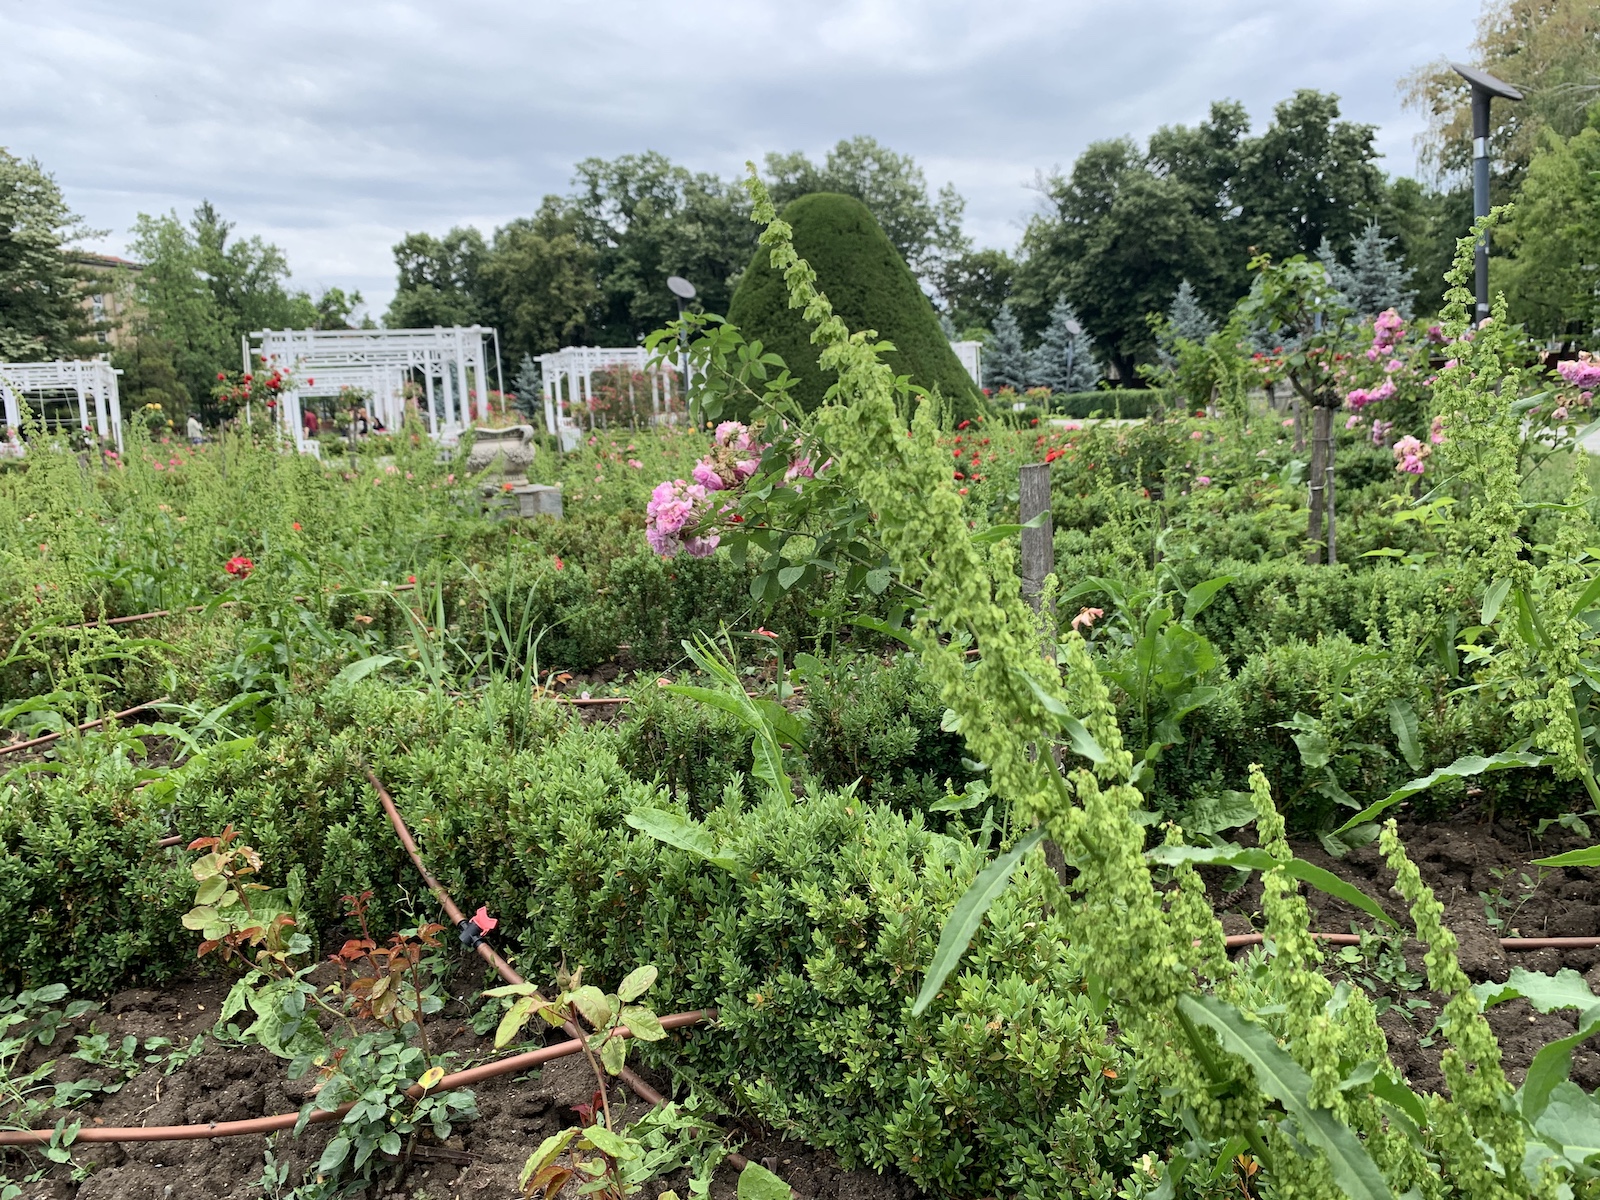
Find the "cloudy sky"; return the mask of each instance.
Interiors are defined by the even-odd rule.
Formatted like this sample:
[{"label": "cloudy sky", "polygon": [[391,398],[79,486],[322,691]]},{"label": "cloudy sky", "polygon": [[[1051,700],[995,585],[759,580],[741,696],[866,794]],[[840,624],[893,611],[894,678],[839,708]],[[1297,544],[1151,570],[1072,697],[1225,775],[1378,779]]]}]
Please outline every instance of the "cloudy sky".
[{"label": "cloudy sky", "polygon": [[469,4],[366,0],[96,3],[85,0],[0,0],[0,45],[6,47],[6,79],[0,87],[0,145],[43,162],[90,224],[112,231],[99,246],[120,253],[136,213],[189,209],[207,197],[246,234],[258,233],[286,248],[300,287],[357,286],[380,313],[394,287],[390,247],[405,231],[493,225],[534,209],[543,193],[565,190],[577,159],[655,149],[690,167],[729,175],[767,151],[803,149],[818,157],[839,138],[865,133],[917,158],[934,186],[951,181],[968,199],[969,230],[981,244],[1012,246],[1035,201],[1027,186],[1038,171],[1068,166],[1088,141],[1201,119],[1213,98],[1242,99],[1259,129],[1274,104],[1301,86],[1338,92],[1348,117],[1377,124],[1386,169],[1412,174],[1420,116],[1402,109],[1395,81],[1416,65],[1442,55],[1461,57],[1471,39],[1479,0],[1028,0],[1012,3],[933,0],[730,0],[717,4],[590,0],[476,0]]}]

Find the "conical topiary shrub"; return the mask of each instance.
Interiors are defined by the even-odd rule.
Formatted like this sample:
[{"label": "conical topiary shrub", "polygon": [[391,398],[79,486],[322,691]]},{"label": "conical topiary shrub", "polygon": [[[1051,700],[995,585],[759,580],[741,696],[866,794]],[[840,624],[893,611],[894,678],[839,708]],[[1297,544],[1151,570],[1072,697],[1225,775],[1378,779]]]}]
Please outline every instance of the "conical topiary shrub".
[{"label": "conical topiary shrub", "polygon": [[[865,204],[850,196],[817,192],[795,199],[781,215],[793,227],[795,247],[816,271],[819,285],[837,313],[852,330],[871,329],[896,349],[883,357],[897,374],[909,375],[913,383],[939,392],[958,419],[978,413],[981,399],[973,382],[952,351],[929,300]],[[799,382],[794,395],[806,410],[817,408],[834,378],[818,366],[819,350],[810,342],[810,329],[798,310],[789,308],[785,281],[770,265],[768,250],[759,248],[735,292],[727,315],[747,339],[759,339],[767,350],[778,353]]]}]

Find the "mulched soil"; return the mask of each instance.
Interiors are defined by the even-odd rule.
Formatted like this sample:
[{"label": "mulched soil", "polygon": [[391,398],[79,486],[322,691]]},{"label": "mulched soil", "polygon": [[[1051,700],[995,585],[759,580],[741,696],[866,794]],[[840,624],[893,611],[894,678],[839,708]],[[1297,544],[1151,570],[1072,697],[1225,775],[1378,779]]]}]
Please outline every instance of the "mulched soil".
[{"label": "mulched soil", "polygon": [[[590,1100],[597,1084],[584,1059],[559,1059],[530,1074],[493,1078],[474,1087],[480,1119],[461,1126],[444,1145],[421,1143],[409,1164],[392,1163],[372,1196],[433,1200],[499,1200],[519,1196],[515,1182],[524,1162],[544,1137],[578,1121],[573,1106]],[[53,1167],[45,1179],[23,1185],[22,1200],[169,1200],[262,1199],[288,1193],[260,1188],[268,1140],[260,1135],[158,1143],[84,1144],[73,1155],[88,1176],[75,1183],[70,1167]],[[168,1077],[154,1066],[133,1077],[119,1092],[35,1122],[41,1128],[62,1117],[92,1126],[170,1125],[236,1120],[296,1111],[309,1097],[315,1073],[291,1082],[283,1061],[261,1050],[209,1047]],[[35,1052],[26,1069],[53,1055],[56,1081],[74,1081],[101,1071],[70,1056],[73,1033],[95,1029],[115,1036],[168,1037],[180,1048],[193,1037],[210,1032],[227,989],[220,980],[203,979],[161,989],[122,991],[70,1029],[45,1053]],[[912,1200],[916,1192],[901,1178],[840,1169],[831,1154],[763,1136],[759,1130],[736,1130],[743,1153],[782,1175],[805,1200]],[[428,1027],[439,1048],[469,1056],[452,1069],[499,1057],[490,1038],[477,1035],[465,1021],[465,1006],[453,1001]],[[298,1139],[279,1132],[270,1144],[278,1161],[290,1167],[288,1187],[308,1180],[333,1132],[333,1125],[310,1126]],[[18,1181],[47,1164],[40,1158],[0,1149],[0,1181]],[[632,1122],[647,1108],[614,1080],[608,1095],[614,1121]],[[733,1200],[738,1172],[724,1162],[713,1181],[712,1200]],[[646,1197],[668,1188],[689,1196],[686,1170],[645,1188]],[[670,1081],[643,1071],[657,1089],[670,1092]]]},{"label": "mulched soil", "polygon": [[[1512,967],[1553,974],[1562,967],[1576,970],[1600,994],[1600,950],[1504,951],[1499,938],[1600,936],[1600,871],[1584,868],[1539,868],[1530,862],[1590,843],[1556,826],[1536,840],[1529,828],[1487,821],[1480,814],[1466,813],[1451,821],[1400,825],[1401,839],[1424,879],[1444,906],[1445,922],[1460,942],[1459,955],[1464,972],[1475,982],[1504,981]],[[1443,1002],[1423,984],[1415,990],[1381,985],[1378,993],[1396,1002],[1379,1021],[1388,1039],[1391,1057],[1415,1087],[1447,1092],[1438,1062],[1445,1040],[1429,1037]],[[1507,1076],[1519,1084],[1534,1054],[1546,1043],[1576,1031],[1576,1011],[1539,1014],[1520,998],[1489,1009],[1487,1018],[1499,1041]],[[1294,842],[1294,853],[1356,885],[1409,931],[1411,926],[1403,901],[1392,891],[1395,880],[1375,842],[1334,860],[1315,842]],[[1229,892],[1235,872],[1207,868],[1207,884],[1228,935],[1260,930],[1261,876],[1253,874],[1239,891]],[[1326,894],[1304,887],[1315,931],[1338,933],[1370,930],[1376,923],[1364,913]],[[1600,1054],[1593,1039],[1573,1053],[1572,1079],[1589,1091],[1600,1087]],[[1407,969],[1425,979],[1424,947],[1408,938],[1400,945]],[[1337,975],[1342,965],[1336,948],[1327,951],[1330,972]],[[1406,1000],[1426,999],[1431,1007],[1407,1011]],[[1503,932],[1489,925],[1490,905],[1503,921]],[[1364,979],[1375,979],[1372,969],[1351,969]]]}]

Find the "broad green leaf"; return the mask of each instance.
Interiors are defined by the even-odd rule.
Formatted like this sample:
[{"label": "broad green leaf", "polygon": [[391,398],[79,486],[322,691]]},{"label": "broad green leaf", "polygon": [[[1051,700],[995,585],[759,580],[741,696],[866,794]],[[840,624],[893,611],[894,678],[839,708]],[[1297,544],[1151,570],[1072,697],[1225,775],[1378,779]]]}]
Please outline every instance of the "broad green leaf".
[{"label": "broad green leaf", "polygon": [[1510,590],[1512,581],[1509,577],[1495,581],[1486,590],[1480,614],[1480,623],[1485,626],[1492,626]]},{"label": "broad green leaf", "polygon": [[619,985],[617,994],[620,1000],[626,1003],[636,1000],[652,987],[658,976],[657,968],[653,965],[646,965],[638,968],[628,974]]},{"label": "broad green leaf", "polygon": [[604,993],[597,987],[590,985],[584,985],[572,992],[570,998],[572,1004],[598,1032],[609,1028],[614,1014],[611,1004]]},{"label": "broad green leaf", "polygon": [[1584,1013],[1600,1004],[1600,998],[1593,994],[1582,975],[1570,968],[1562,968],[1553,976],[1519,967],[1512,967],[1507,981],[1501,985],[1491,981],[1478,984],[1471,989],[1485,1009],[1515,998],[1525,998],[1537,1011],[1546,1013],[1562,1009],[1575,1009]]},{"label": "broad green leaf", "polygon": [[1407,764],[1413,770],[1420,770],[1424,761],[1420,747],[1418,717],[1411,703],[1391,699],[1388,703],[1389,724]]},{"label": "broad green leaf", "polygon": [[1045,522],[1050,519],[1050,512],[1047,510],[1038,514],[1027,522],[1022,524],[1004,524],[992,526],[971,536],[972,545],[985,545],[992,544],[1018,536],[1025,529],[1036,529],[1042,527]]},{"label": "broad green leaf", "polygon": [[625,1159],[635,1157],[641,1152],[636,1141],[618,1134],[601,1125],[594,1125],[583,1129],[583,1137],[593,1148],[615,1159]]},{"label": "broad green leaf", "polygon": [[351,685],[392,663],[400,661],[398,657],[389,655],[374,655],[349,663],[335,675],[328,685],[330,689]]},{"label": "broad green leaf", "polygon": [[803,566],[792,566],[780,568],[778,572],[778,580],[780,588],[787,590],[800,580],[805,573],[807,567]]},{"label": "broad green leaf", "polygon": [[1183,814],[1180,824],[1183,829],[1197,834],[1208,835],[1248,825],[1255,820],[1257,813],[1249,792],[1227,790],[1217,795],[1202,797],[1192,802]]},{"label": "broad green leaf", "polygon": [[621,1010],[620,1021],[627,1026],[634,1037],[642,1041],[656,1041],[664,1039],[666,1034],[656,1014],[647,1007],[626,1004]]},{"label": "broad green leaf", "polygon": [[330,1175],[337,1171],[347,1158],[351,1148],[351,1142],[343,1136],[337,1136],[328,1143],[318,1163],[317,1174]]},{"label": "broad green leaf", "polygon": [[1600,1152],[1600,1104],[1575,1083],[1568,1081],[1557,1084],[1552,1090],[1542,1113],[1534,1123],[1534,1129],[1545,1140],[1560,1147],[1563,1156],[1577,1166]]},{"label": "broad green leaf", "polygon": [[1189,624],[1211,604],[1222,589],[1234,581],[1234,576],[1228,575],[1207,580],[1193,586],[1186,594],[1182,619],[1184,624]]},{"label": "broad green leaf", "polygon": [[1546,1108],[1555,1088],[1569,1079],[1573,1049],[1600,1030],[1600,1007],[1594,1007],[1581,1015],[1577,1032],[1547,1044],[1536,1053],[1527,1071],[1523,1085],[1519,1092],[1519,1099],[1525,1119],[1535,1123]]},{"label": "broad green leaf", "polygon": [[1394,805],[1432,787],[1436,782],[1449,777],[1466,778],[1490,771],[1521,767],[1533,767],[1541,765],[1545,761],[1543,757],[1529,752],[1509,751],[1486,757],[1472,755],[1464,756],[1447,766],[1437,769],[1426,776],[1409,782],[1355,815],[1334,831],[1334,835],[1341,835],[1359,826],[1371,822],[1379,815]]},{"label": "broad green leaf", "polygon": [[604,1042],[600,1050],[600,1061],[605,1070],[610,1074],[614,1075],[619,1074],[625,1062],[626,1050],[626,1040],[619,1037],[613,1037]]},{"label": "broad green leaf", "polygon": [[1583,867],[1600,865],[1600,844],[1567,852],[1558,855],[1532,860],[1535,865],[1554,867]]},{"label": "broad green leaf", "polygon": [[718,853],[712,835],[702,826],[674,813],[645,808],[636,810],[625,815],[624,820],[631,827],[659,841],[694,854],[725,870],[734,871],[738,868],[736,860],[731,856]]},{"label": "broad green leaf", "polygon": [[226,877],[219,875],[214,875],[202,882],[197,889],[195,898],[197,905],[206,906],[212,906],[230,889]]},{"label": "broad green leaf", "polygon": [[493,1043],[497,1049],[502,1048],[514,1040],[526,1022],[537,1002],[534,996],[521,996],[506,1012],[499,1023]]},{"label": "broad green leaf", "polygon": [[752,1160],[746,1166],[740,1174],[737,1183],[737,1200],[791,1200],[793,1193],[789,1185],[778,1176]]},{"label": "broad green leaf", "polygon": [[846,623],[874,632],[897,641],[911,649],[917,648],[907,632],[892,626],[887,622],[879,618],[864,616],[847,618]]},{"label": "broad green leaf", "polygon": [[536,1150],[528,1159],[519,1178],[519,1188],[525,1187],[528,1180],[556,1159],[580,1131],[576,1126],[564,1129],[544,1139]]},{"label": "broad green leaf", "polygon": [[1230,846],[1206,847],[1159,845],[1146,852],[1147,860],[1167,865],[1185,863],[1231,867],[1239,869],[1264,871],[1281,867],[1289,876],[1354,906],[1393,928],[1398,928],[1397,923],[1375,902],[1351,884],[1328,871],[1297,858],[1278,860],[1264,849]]},{"label": "broad green leaf", "polygon": [[1577,617],[1595,606],[1596,601],[1600,601],[1600,574],[1597,574],[1589,583],[1572,606],[1570,612],[1570,616]]},{"label": "broad green leaf", "polygon": [[998,858],[980,873],[952,910],[944,926],[924,983],[912,1010],[914,1015],[921,1015],[931,1003],[964,954],[988,909],[1008,884],[1013,872],[1023,856],[1044,838],[1044,829],[1034,830],[1008,852]]},{"label": "broad green leaf", "polygon": [[892,579],[892,572],[887,568],[877,568],[866,572],[864,581],[867,588],[875,595],[881,595],[888,587]]},{"label": "broad green leaf", "polygon": [[1325,1153],[1335,1183],[1350,1200],[1393,1200],[1393,1195],[1378,1168],[1352,1130],[1326,1109],[1312,1107],[1310,1101],[1311,1079],[1295,1060],[1279,1046],[1269,1030],[1248,1020],[1237,1008],[1213,996],[1183,995],[1178,1001],[1181,1010],[1193,1020],[1215,1031],[1224,1048],[1249,1064],[1260,1091],[1280,1103],[1294,1120],[1300,1137]]},{"label": "broad green leaf", "polygon": [[1380,1072],[1372,1081],[1371,1090],[1374,1095],[1394,1106],[1410,1118],[1419,1129],[1427,1125],[1426,1107],[1420,1097],[1410,1088],[1385,1072]]},{"label": "broad green leaf", "polygon": [[1108,755],[1078,718],[1073,715],[1062,702],[1053,696],[1030,674],[1019,669],[1017,673],[1026,683],[1035,696],[1056,721],[1061,731],[1066,735],[1073,751],[1099,765],[1108,760]]}]

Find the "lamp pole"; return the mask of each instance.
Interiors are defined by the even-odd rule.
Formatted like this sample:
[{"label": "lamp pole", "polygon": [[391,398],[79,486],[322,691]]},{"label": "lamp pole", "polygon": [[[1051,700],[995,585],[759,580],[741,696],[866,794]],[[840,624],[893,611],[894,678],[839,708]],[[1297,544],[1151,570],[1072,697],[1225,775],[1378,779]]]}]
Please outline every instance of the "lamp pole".
[{"label": "lamp pole", "polygon": [[685,402],[687,406],[688,370],[687,347],[687,332],[682,323],[685,316],[687,302],[695,297],[697,293],[693,284],[684,278],[676,275],[668,277],[666,283],[676,300],[679,321],[680,363],[684,373]]},{"label": "lamp pole", "polygon": [[[1522,93],[1516,88],[1481,70],[1459,63],[1450,63],[1452,69],[1469,83],[1471,90],[1471,108],[1473,147],[1473,203],[1475,220],[1487,216],[1490,210],[1489,186],[1490,180],[1489,157],[1490,102],[1495,96],[1518,102],[1523,99]],[[1488,236],[1486,232],[1475,246],[1475,276],[1476,320],[1480,322],[1489,316],[1488,269]]]}]

